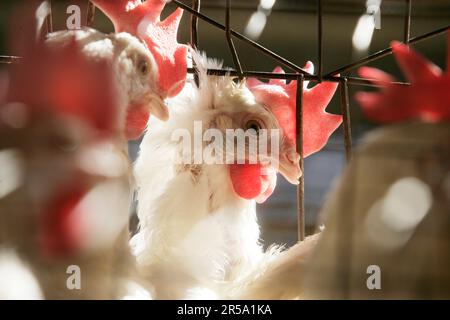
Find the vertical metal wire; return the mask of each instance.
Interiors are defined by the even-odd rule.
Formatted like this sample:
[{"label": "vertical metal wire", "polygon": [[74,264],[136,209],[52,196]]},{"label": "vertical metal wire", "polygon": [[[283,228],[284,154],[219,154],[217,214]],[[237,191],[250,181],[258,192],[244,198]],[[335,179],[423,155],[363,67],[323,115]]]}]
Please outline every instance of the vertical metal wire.
[{"label": "vertical metal wire", "polygon": [[341,113],[343,117],[343,125],[344,137],[346,157],[347,162],[351,161],[352,151],[351,125],[350,113],[349,100],[348,87],[348,83],[347,78],[343,77],[339,84],[340,90],[340,99]]},{"label": "vertical metal wire", "polygon": [[[351,264],[353,252],[353,228],[355,213],[355,201],[352,200],[357,198],[358,189],[356,187],[356,174],[352,174],[348,183],[349,193],[343,193],[346,195],[350,194],[352,197],[346,201],[338,201],[339,211],[347,215],[338,220],[336,246],[338,257],[337,264],[335,269],[337,282],[340,289],[338,297],[342,299],[349,299],[351,296],[350,286],[351,278]],[[351,161],[352,153],[351,126],[350,115],[348,85],[347,78],[343,77],[339,83],[341,112],[343,117],[343,122],[345,149],[347,162]],[[356,162],[353,162],[352,166],[356,166]],[[354,172],[358,172],[356,169]]]},{"label": "vertical metal wire", "polygon": [[[198,49],[198,18],[196,15],[192,14],[191,13],[190,34],[190,43],[193,49]],[[192,6],[195,11],[200,12],[201,4],[201,0],[193,0],[193,4]],[[195,62],[193,62],[194,72],[194,80],[197,86],[199,85],[199,78],[197,70],[195,68]]]},{"label": "vertical metal wire", "polygon": [[52,10],[52,0],[48,0],[49,12],[49,13],[46,18],[46,23],[47,33],[49,33],[53,32],[53,27]]},{"label": "vertical metal wire", "polygon": [[241,80],[243,79],[242,70],[241,64],[239,60],[238,55],[235,48],[233,40],[231,36],[230,18],[231,4],[231,0],[226,0],[226,22],[225,27],[226,37],[232,56],[236,71],[238,72],[239,78]]},{"label": "vertical metal wire", "polygon": [[322,12],[322,0],[318,0],[317,5],[318,5],[317,9],[318,15],[318,63],[318,72],[319,82],[323,81],[322,80],[323,68],[323,33]]},{"label": "vertical metal wire", "polygon": [[411,4],[411,0],[406,0],[405,18],[404,23],[404,43],[407,44],[409,43],[410,35],[411,16],[411,9],[412,5]]},{"label": "vertical metal wire", "polygon": [[95,5],[90,1],[88,1],[87,13],[86,22],[86,26],[91,27],[93,26],[95,14]]},{"label": "vertical metal wire", "polygon": [[[198,17],[195,15],[191,14],[190,34],[190,43],[193,48],[197,49],[198,45]],[[193,3],[192,8],[198,12],[200,12],[201,2],[201,0],[193,0]]]},{"label": "vertical metal wire", "polygon": [[298,234],[298,240],[303,241],[305,237],[305,222],[304,189],[304,178],[305,174],[304,171],[303,148],[303,93],[304,75],[300,73],[297,80],[296,112],[296,147],[298,152],[300,156],[300,167],[302,174],[299,183],[297,187],[297,212]]}]

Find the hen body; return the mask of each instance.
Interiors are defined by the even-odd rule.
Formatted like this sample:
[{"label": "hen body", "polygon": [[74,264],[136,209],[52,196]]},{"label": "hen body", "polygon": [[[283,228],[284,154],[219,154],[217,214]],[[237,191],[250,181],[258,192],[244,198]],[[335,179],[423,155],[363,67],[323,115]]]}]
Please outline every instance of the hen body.
[{"label": "hen body", "polygon": [[170,137],[175,130],[182,128],[194,135],[194,121],[202,121],[203,128],[227,129],[240,128],[239,119],[246,118],[246,113],[264,119],[269,128],[276,128],[277,121],[262,105],[258,104],[244,83],[235,84],[231,77],[207,77],[205,68],[218,68],[221,64],[198,56],[195,63],[200,66],[200,85],[188,84],[180,95],[170,101],[171,116],[169,122],[150,121],[148,130],[143,140],[135,168],[138,190],[138,214],[140,221],[140,230],[131,241],[141,269],[155,287],[156,298],[186,298],[237,298],[241,296],[243,288],[249,285],[270,267],[281,249],[274,247],[265,252],[260,241],[260,229],[257,221],[255,201],[242,198],[235,192],[230,177],[230,167],[225,164],[177,164],[177,157],[182,151],[181,144]]}]

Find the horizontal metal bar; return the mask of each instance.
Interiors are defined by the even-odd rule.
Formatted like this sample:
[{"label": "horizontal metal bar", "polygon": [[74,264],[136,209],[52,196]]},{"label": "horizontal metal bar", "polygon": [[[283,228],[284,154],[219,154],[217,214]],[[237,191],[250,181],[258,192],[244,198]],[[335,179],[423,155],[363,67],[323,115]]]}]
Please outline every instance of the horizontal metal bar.
[{"label": "horizontal metal bar", "polygon": [[[256,71],[243,71],[241,76],[248,77],[254,77],[266,79],[274,79],[297,80],[299,74],[295,73],[279,73]],[[360,78],[356,77],[345,77],[349,84],[366,86],[373,87],[381,87],[380,85],[376,84],[369,79]],[[208,69],[207,73],[210,75],[225,76],[231,76],[235,77],[239,76],[239,72],[235,70],[231,69]],[[10,56],[0,55],[0,64],[7,64],[18,63],[22,57],[14,56]],[[323,78],[324,81],[338,82],[342,80],[343,78],[339,76],[328,76]],[[304,79],[308,81],[316,82],[320,81],[318,75],[304,75]],[[409,83],[401,82],[391,82],[391,84],[400,85],[410,85]],[[195,68],[188,68],[188,73],[195,74]]]},{"label": "horizontal metal bar", "polygon": [[0,55],[0,63],[5,64],[18,63],[21,58],[22,57],[14,56],[10,56]]},{"label": "horizontal metal bar", "polygon": [[[275,73],[271,72],[251,71],[243,71],[242,74],[245,77],[255,77],[265,79],[274,79],[297,80],[298,78],[298,73]],[[348,84],[359,85],[374,87],[381,87],[380,85],[376,84],[369,79],[360,78],[356,77],[346,77]],[[236,70],[230,69],[208,69],[207,72],[209,75],[224,76],[239,76],[239,74]],[[325,77],[321,80],[332,82],[338,82],[342,81],[344,77],[336,76],[329,77]],[[304,75],[304,80],[314,82],[320,82],[318,75]],[[409,83],[401,82],[392,82],[389,84],[402,85],[410,85]],[[189,68],[187,73],[194,73],[194,68]]]},{"label": "horizontal metal bar", "polygon": [[[356,0],[349,2],[335,0],[331,1],[324,1],[322,10],[328,14],[344,16],[348,19],[348,15],[359,17],[364,6],[364,0]],[[448,10],[449,6],[445,2],[449,0],[434,0],[437,5],[431,5],[427,2],[433,1],[420,0],[414,5],[417,9],[415,13],[415,17],[422,18],[446,18],[450,17]],[[311,14],[315,16],[317,13],[317,6],[315,1],[308,1],[292,0],[290,1],[280,1],[272,8],[272,12],[295,14]],[[404,13],[403,7],[398,3],[402,0],[390,0],[389,11],[384,10],[383,17],[389,17],[404,18]],[[233,7],[238,10],[245,11],[254,12],[259,2],[255,0],[240,0]],[[225,7],[223,1],[214,1],[210,0],[205,2],[203,8],[208,9],[223,10]],[[358,2],[362,5],[352,5]]]},{"label": "horizontal metal bar", "polygon": [[[332,76],[340,73],[349,71],[355,68],[368,63],[379,59],[383,57],[392,53],[392,48],[390,47],[385,49],[384,49],[377,52],[359,60],[339,68],[326,74],[325,78],[326,77]],[[445,32],[450,28],[450,25],[445,27],[441,28],[425,34],[410,39],[408,44],[414,44],[432,37],[436,36]]]}]

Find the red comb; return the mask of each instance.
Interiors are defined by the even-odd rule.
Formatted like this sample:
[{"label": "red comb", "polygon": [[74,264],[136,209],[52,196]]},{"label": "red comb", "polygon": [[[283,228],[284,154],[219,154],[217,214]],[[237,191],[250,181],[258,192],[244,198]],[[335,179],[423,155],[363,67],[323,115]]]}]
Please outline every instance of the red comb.
[{"label": "red comb", "polygon": [[368,118],[377,122],[386,123],[401,121],[412,119],[418,119],[429,122],[436,122],[450,119],[450,32],[448,32],[447,71],[443,72],[435,65],[407,46],[398,42],[392,42],[393,53],[397,62],[412,85],[406,86],[391,84],[389,83],[396,80],[393,77],[378,69],[367,67],[362,67],[358,71],[361,76],[370,79],[375,83],[383,85],[381,92],[358,92],[355,97],[362,107],[365,114]]},{"label": "red comb", "polygon": [[165,6],[166,1],[162,0],[148,0],[144,2],[137,0],[119,0],[115,1],[107,0],[94,0],[93,3],[97,6],[110,18],[114,25],[116,32],[127,32],[138,37],[144,41],[153,55],[158,66],[159,76],[158,82],[160,93],[162,97],[170,97],[174,96],[180,92],[184,86],[187,72],[187,46],[177,43],[177,33],[183,10],[179,8],[163,21],[160,20],[161,13]]},{"label": "red comb", "polygon": [[[303,156],[306,157],[318,151],[325,146],[331,134],[338,128],[342,121],[342,116],[330,114],[325,112],[326,107],[332,98],[337,88],[337,83],[325,82],[319,84],[310,89],[306,88],[307,82],[305,80],[303,94]],[[271,110],[276,117],[282,130],[294,147],[296,144],[296,105],[297,81],[292,81],[287,85],[285,80],[274,79],[268,83],[263,83],[256,79],[250,78],[247,83],[249,88],[255,96],[257,101],[263,104]],[[312,62],[308,62],[304,69],[311,72],[313,68]],[[277,73],[285,73],[282,69],[278,67],[273,71]]]}]

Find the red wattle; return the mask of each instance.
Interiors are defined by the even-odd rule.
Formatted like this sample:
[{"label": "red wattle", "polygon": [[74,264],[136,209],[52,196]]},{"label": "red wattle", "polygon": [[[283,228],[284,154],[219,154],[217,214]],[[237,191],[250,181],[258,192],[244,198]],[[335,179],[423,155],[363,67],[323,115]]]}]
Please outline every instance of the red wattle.
[{"label": "red wattle", "polygon": [[148,122],[150,115],[148,108],[144,106],[139,106],[137,107],[131,107],[127,115],[126,122],[126,138],[129,140],[135,140],[139,139],[144,132]]},{"label": "red wattle", "polygon": [[[276,181],[276,172],[271,170],[267,170],[260,164],[234,164],[229,166],[231,180],[234,191],[239,197],[250,200],[256,199],[258,203],[264,202],[272,193],[275,187]],[[275,174],[275,177],[271,176]]]}]

